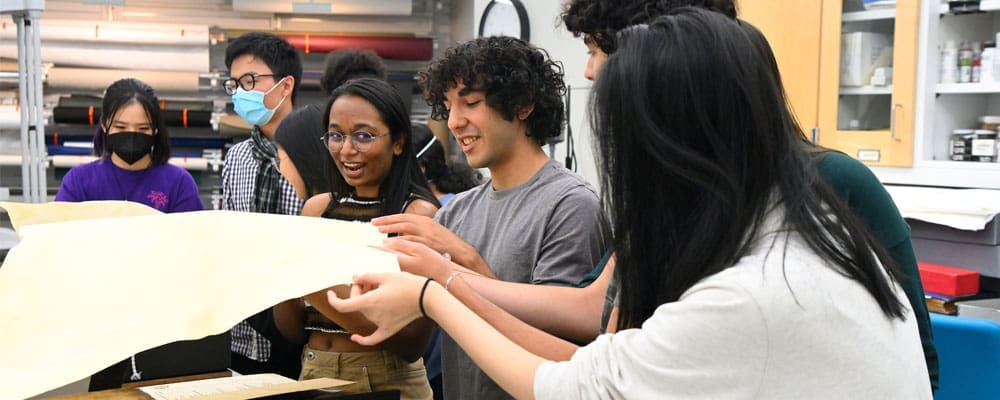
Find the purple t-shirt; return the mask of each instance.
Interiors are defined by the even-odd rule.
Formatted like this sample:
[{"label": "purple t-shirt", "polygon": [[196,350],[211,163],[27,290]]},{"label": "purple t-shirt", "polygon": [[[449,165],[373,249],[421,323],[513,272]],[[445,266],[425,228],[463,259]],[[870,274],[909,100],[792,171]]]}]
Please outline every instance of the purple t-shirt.
[{"label": "purple t-shirt", "polygon": [[186,170],[170,164],[154,165],[139,171],[124,170],[114,165],[113,161],[101,159],[72,168],[65,176],[55,197],[55,201],[78,202],[100,200],[125,200],[144,204],[166,213],[203,210],[197,187],[192,177]]}]

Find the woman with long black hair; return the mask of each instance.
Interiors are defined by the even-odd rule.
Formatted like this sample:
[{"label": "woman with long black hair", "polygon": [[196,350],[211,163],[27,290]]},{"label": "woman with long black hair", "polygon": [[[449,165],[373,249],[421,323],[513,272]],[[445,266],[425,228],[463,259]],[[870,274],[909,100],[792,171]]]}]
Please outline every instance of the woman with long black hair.
[{"label": "woman with long black hair", "polygon": [[[353,335],[358,343],[376,343],[423,314],[436,320],[497,383],[517,398],[932,398],[913,313],[898,283],[899,274],[886,254],[828,185],[822,183],[786,112],[778,83],[747,34],[735,21],[708,11],[686,8],[622,32],[616,51],[601,68],[594,89],[593,115],[605,208],[614,226],[619,304],[618,331],[579,349],[569,362],[551,362],[525,351],[493,329],[433,281],[404,273],[357,276],[351,300],[329,299],[340,312],[360,310],[380,328],[370,336]],[[403,253],[399,259],[433,257],[430,250],[412,242],[389,240],[386,246]]]},{"label": "woman with long black hair", "polygon": [[[416,162],[412,141],[411,125],[402,99],[394,88],[380,79],[361,78],[348,81],[334,89],[326,106],[322,127],[327,130],[322,139],[330,156],[326,158],[330,192],[313,195],[304,205],[301,215],[363,222],[379,216],[401,213],[433,216],[439,206]],[[304,297],[310,303],[303,314],[286,302],[281,310],[276,309],[276,322],[283,335],[294,342],[305,342],[300,380],[327,377],[355,381],[342,389],[349,392],[399,390],[401,399],[431,399],[432,394],[421,358],[431,336],[433,324],[426,320],[415,321],[383,344],[361,345],[350,340],[350,334],[374,332],[375,326],[358,313],[339,313],[325,301],[325,290]],[[338,261],[337,254],[320,253],[330,258],[333,268]],[[347,297],[348,291],[344,285],[333,288]]]}]

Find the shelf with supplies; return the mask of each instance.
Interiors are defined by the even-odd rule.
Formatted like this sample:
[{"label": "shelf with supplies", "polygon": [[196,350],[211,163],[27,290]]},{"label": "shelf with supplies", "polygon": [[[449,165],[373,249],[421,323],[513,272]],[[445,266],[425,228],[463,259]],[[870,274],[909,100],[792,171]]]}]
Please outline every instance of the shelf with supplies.
[{"label": "shelf with supplies", "polygon": [[[1000,0],[982,0],[979,5],[979,11],[985,12],[994,11],[1000,11]],[[945,4],[941,4],[939,10],[940,14],[951,14],[948,3],[943,3]]]},{"label": "shelf with supplies", "polygon": [[848,86],[841,86],[839,94],[844,95],[892,95],[892,85],[886,86],[862,86],[858,87]]},{"label": "shelf with supplies", "polygon": [[862,11],[846,12],[842,14],[842,22],[857,22],[868,21],[889,20],[893,20],[896,16],[896,12],[895,8],[885,8],[883,9],[878,9]]},{"label": "shelf with supplies", "polygon": [[[1000,29],[1000,0],[985,0],[979,3],[982,12],[951,12],[946,3],[924,0],[920,6],[918,61],[921,66],[915,80],[918,106],[914,109],[915,125],[913,143],[913,168],[872,168],[877,176],[886,184],[919,185],[964,188],[1000,189],[1000,163],[996,162],[997,150],[985,151],[985,143],[995,140],[997,125],[993,120],[1000,115],[1000,79],[995,47],[991,50],[984,44],[994,42]],[[958,136],[971,141],[962,145],[955,144]]]},{"label": "shelf with supplies", "polygon": [[948,84],[940,83],[936,85],[936,94],[1000,94],[1000,82],[993,82],[991,83],[950,83]]}]

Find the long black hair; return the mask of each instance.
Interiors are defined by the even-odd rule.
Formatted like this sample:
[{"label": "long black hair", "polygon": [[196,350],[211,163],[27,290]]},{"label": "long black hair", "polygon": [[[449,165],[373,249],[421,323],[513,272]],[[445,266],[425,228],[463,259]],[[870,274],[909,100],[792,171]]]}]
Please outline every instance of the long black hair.
[{"label": "long black hair", "polygon": [[276,129],[274,137],[275,143],[284,150],[295,167],[303,181],[308,196],[330,192],[329,170],[327,165],[330,155],[326,147],[322,142],[322,136],[326,131],[323,126],[323,112],[316,106],[310,105],[293,111],[284,118]]},{"label": "long black hair", "polygon": [[[398,92],[386,82],[373,78],[360,78],[347,81],[333,91],[325,109],[323,120],[323,126],[328,128],[330,121],[329,113],[335,101],[342,96],[348,95],[362,98],[374,106],[383,122],[388,126],[392,143],[403,140],[402,152],[398,155],[394,155],[389,172],[379,187],[379,196],[382,200],[381,215],[399,214],[412,194],[439,207],[439,203],[430,190],[426,179],[418,167],[415,159],[411,135],[411,127],[404,103]],[[332,157],[326,157],[331,190],[335,197],[345,197],[354,190],[337,170]]]},{"label": "long black hair", "polygon": [[718,13],[692,8],[681,8],[646,25],[623,30],[618,49],[603,66],[594,88],[592,122],[598,137],[596,150],[603,188],[602,203],[614,226],[620,293],[619,330],[639,326],[661,304],[675,301],[696,282],[731,267],[751,249],[752,241],[759,236],[764,217],[776,207],[784,213],[783,226],[801,236],[811,249],[832,263],[838,272],[865,287],[888,317],[903,318],[903,307],[890,286],[899,275],[889,262],[881,266],[879,260],[890,260],[855,217],[819,177],[790,122],[774,76],[738,23]]},{"label": "long black hair", "polygon": [[102,103],[100,123],[93,140],[94,155],[100,158],[110,157],[111,153],[107,143],[108,130],[115,116],[125,107],[133,103],[141,105],[149,118],[153,131],[154,142],[151,154],[151,164],[156,165],[162,165],[169,161],[171,151],[168,131],[160,112],[159,101],[152,87],[142,81],[132,78],[125,78],[112,83],[105,91]]}]

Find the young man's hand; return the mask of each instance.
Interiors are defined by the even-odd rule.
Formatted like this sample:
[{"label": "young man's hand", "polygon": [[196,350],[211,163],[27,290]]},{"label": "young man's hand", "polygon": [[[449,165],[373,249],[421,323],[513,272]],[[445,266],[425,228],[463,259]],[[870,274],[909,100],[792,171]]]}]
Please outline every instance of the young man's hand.
[{"label": "young man's hand", "polygon": [[495,276],[476,249],[431,218],[412,214],[397,214],[373,219],[372,224],[376,226],[381,233],[393,233],[398,234],[399,238],[423,244],[439,253],[446,254],[454,262],[472,271],[494,279]]}]

